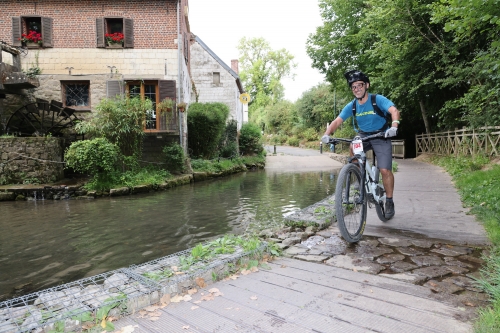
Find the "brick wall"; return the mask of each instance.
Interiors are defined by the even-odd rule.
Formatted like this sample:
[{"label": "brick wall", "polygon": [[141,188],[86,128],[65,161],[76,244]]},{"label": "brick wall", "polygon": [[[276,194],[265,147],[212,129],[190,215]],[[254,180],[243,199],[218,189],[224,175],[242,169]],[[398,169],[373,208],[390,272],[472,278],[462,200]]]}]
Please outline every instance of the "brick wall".
[{"label": "brick wall", "polygon": [[[0,138],[0,184],[8,184],[22,183],[26,180],[31,181],[35,179],[42,183],[54,182],[63,178],[64,174],[64,164],[58,162],[63,162],[63,139],[57,138]],[[46,162],[43,161],[51,161],[56,163]]]},{"label": "brick wall", "polygon": [[[49,17],[53,19],[53,48],[96,48],[96,18],[109,17],[117,17],[130,18],[134,20],[134,48],[167,48],[176,49],[177,29],[177,0],[129,0],[125,1],[115,0],[81,0],[75,1],[59,0],[30,1],[26,0],[5,0],[1,2],[0,39],[12,43],[12,24],[11,17],[28,16],[36,16]],[[187,5],[187,0],[182,0],[181,10]],[[184,15],[181,15],[181,23],[185,23]]]}]

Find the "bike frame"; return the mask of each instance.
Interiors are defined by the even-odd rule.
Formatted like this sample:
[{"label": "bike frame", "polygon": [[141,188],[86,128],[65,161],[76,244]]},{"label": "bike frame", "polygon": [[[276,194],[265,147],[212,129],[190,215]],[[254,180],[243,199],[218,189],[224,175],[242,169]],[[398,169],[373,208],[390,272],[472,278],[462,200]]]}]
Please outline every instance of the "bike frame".
[{"label": "bike frame", "polygon": [[[372,166],[367,159],[366,154],[363,150],[362,152],[353,156],[349,158],[348,163],[355,163],[359,165],[361,172],[361,183],[365,185],[360,188],[360,194],[359,201],[363,202],[365,195],[370,194],[371,196],[369,198],[371,202],[377,204],[386,199],[385,190],[382,195],[379,195],[376,190],[379,185],[378,183],[379,181],[378,177],[376,177],[375,166]],[[379,133],[362,138],[358,136],[352,139],[333,138],[329,141],[334,145],[341,141],[351,143],[356,140],[365,141],[370,139],[383,137],[383,134]],[[352,161],[356,159],[357,163]],[[345,197],[349,197],[348,195]],[[375,154],[374,157],[375,160]]]}]

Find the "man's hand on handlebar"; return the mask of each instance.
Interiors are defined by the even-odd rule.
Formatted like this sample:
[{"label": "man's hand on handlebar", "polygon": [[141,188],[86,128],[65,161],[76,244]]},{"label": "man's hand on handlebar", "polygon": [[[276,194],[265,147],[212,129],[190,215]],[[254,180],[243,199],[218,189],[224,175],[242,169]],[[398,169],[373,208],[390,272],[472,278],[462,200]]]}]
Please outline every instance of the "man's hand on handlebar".
[{"label": "man's hand on handlebar", "polygon": [[397,134],[398,128],[396,127],[390,127],[390,128],[386,130],[385,134],[385,138],[395,137]]},{"label": "man's hand on handlebar", "polygon": [[325,144],[328,144],[330,141],[330,137],[328,135],[324,135],[321,139],[321,142]]}]

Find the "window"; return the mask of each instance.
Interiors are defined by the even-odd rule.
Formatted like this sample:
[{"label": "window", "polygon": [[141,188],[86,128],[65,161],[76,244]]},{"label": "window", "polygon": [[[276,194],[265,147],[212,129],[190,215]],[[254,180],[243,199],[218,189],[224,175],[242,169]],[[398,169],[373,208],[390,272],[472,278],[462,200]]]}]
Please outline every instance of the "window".
[{"label": "window", "polygon": [[213,72],[213,84],[219,85],[220,83],[220,72]]},{"label": "window", "polygon": [[145,81],[143,82],[128,82],[126,86],[127,96],[131,97],[135,97],[140,96],[141,98],[145,98],[150,99],[153,103],[153,108],[146,111],[145,128],[147,130],[158,130],[159,128],[158,119],[156,109],[156,104],[158,101],[158,81]]},{"label": "window", "polygon": [[133,23],[133,19],[121,18],[96,18],[96,33],[97,47],[108,48],[114,48],[118,46],[120,47],[131,48],[134,46]]},{"label": "window", "polygon": [[90,109],[90,81],[61,81],[62,91],[62,99],[64,107],[69,107],[77,109]]},{"label": "window", "polygon": [[[172,80],[145,80],[143,81],[127,81],[125,85],[125,95],[128,97],[134,97],[139,96],[144,99],[150,99],[153,103],[153,108],[146,111],[144,131],[148,132],[171,132],[178,131],[178,127],[177,112],[173,111],[167,112],[157,113],[156,108],[156,104],[167,97],[176,100],[176,81]],[[114,97],[120,90],[118,81],[108,81],[108,97]]]},{"label": "window", "polygon": [[33,44],[28,47],[52,47],[52,18],[36,16],[23,16],[19,17],[12,17],[12,37],[13,39],[12,44],[15,46],[21,46],[24,44],[21,40],[23,34],[28,35],[32,32],[36,33],[41,35],[41,44]]}]

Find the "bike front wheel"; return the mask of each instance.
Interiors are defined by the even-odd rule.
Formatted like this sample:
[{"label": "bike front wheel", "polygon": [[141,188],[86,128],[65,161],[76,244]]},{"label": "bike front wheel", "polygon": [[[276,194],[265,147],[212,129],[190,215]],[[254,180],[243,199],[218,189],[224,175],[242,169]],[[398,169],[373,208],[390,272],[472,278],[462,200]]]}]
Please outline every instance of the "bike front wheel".
[{"label": "bike front wheel", "polygon": [[359,167],[353,164],[347,164],[340,171],[337,181],[335,195],[335,204],[336,216],[340,233],[347,242],[352,243],[358,242],[361,238],[366,224],[367,208],[367,200],[365,195],[362,201],[360,197],[362,185],[361,184],[361,173]]}]

